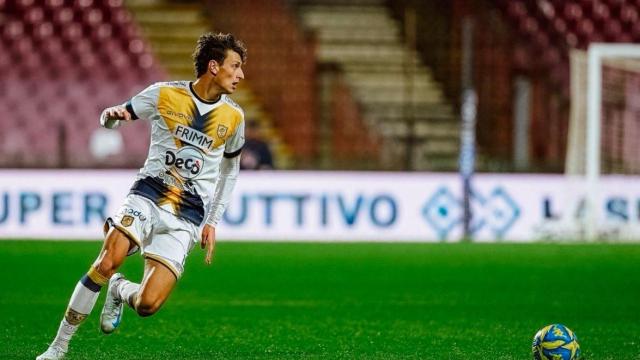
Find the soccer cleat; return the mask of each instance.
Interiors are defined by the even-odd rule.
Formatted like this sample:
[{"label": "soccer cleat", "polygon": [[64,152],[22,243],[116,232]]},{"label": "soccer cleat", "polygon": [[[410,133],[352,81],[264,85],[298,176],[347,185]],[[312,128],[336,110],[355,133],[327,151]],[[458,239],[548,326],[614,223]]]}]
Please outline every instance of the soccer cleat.
[{"label": "soccer cleat", "polygon": [[51,345],[45,352],[37,357],[36,360],[58,360],[63,359],[66,353],[66,350],[64,350],[60,347],[55,345]]},{"label": "soccer cleat", "polygon": [[124,278],[123,274],[117,273],[110,278],[106,297],[100,318],[102,332],[106,334],[112,333],[120,324],[122,316],[124,302],[117,297],[116,290],[116,284]]}]

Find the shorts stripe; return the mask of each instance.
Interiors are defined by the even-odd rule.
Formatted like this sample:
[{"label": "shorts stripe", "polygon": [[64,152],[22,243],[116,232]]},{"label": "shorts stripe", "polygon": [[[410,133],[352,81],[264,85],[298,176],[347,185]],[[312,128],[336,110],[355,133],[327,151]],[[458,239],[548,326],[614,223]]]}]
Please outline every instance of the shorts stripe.
[{"label": "shorts stripe", "polygon": [[165,266],[175,275],[176,279],[180,279],[181,274],[171,262],[159,255],[149,253],[145,253],[143,257],[148,258],[159,262]]}]

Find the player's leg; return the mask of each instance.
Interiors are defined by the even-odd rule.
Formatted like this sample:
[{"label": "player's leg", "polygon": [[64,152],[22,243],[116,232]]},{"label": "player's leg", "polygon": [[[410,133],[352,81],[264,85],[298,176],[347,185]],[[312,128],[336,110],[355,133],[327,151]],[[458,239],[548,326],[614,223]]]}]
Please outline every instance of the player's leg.
[{"label": "player's leg", "polygon": [[[126,303],[141,316],[149,316],[155,313],[166,300],[183,272],[186,256],[193,247],[198,231],[198,227],[191,223],[159,208],[148,199],[140,199],[139,204],[146,203],[143,213],[144,219],[150,219],[154,221],[138,239],[142,239],[140,243],[145,260],[145,269],[142,282],[138,284],[125,279],[118,274],[114,275],[110,283],[103,313],[108,312],[108,304],[121,304]],[[103,319],[112,321],[113,326],[107,321],[102,322],[104,331],[113,328],[119,324],[119,319],[114,316],[108,316]],[[141,223],[146,222],[139,217]],[[136,224],[137,220],[131,223]]]},{"label": "player's leg", "polygon": [[141,285],[125,279],[121,274],[116,274],[109,280],[109,287],[103,310],[101,314],[101,328],[104,333],[110,333],[114,331],[120,323],[122,312],[122,307],[125,302],[141,316],[149,316],[155,313],[161,306],[168,297],[176,283],[177,276],[175,272],[157,260],[147,258],[145,261],[145,269]]},{"label": "player's leg", "polygon": [[[112,227],[118,229],[136,244],[135,250],[149,240],[150,236],[154,228],[154,219],[157,215],[157,210],[150,201],[137,195],[129,195],[126,200],[124,205],[112,221],[107,223]],[[129,283],[122,274],[116,273],[109,279],[109,284],[103,308],[100,317],[100,326],[102,331],[106,334],[112,333],[119,325],[122,319],[124,299],[120,295],[117,290],[122,283]],[[136,290],[137,284],[133,284],[133,288]]]},{"label": "player's leg", "polygon": [[142,282],[138,284],[122,279],[114,286],[113,293],[118,298],[125,302],[141,316],[149,316],[157,312],[169,295],[183,272],[185,260],[189,252],[194,246],[194,238],[198,230],[194,225],[161,210],[155,213],[155,222],[153,234],[146,238],[143,244],[145,260],[145,270]]},{"label": "player's leg", "polygon": [[67,351],[69,341],[79,326],[86,318],[94,307],[101,288],[105,285],[110,277],[123,262],[132,244],[127,236],[116,229],[112,229],[107,235],[98,257],[87,273],[83,276],[77,284],[73,292],[66,311],[58,330],[57,335],[47,351],[38,357],[39,360],[50,359],[57,359],[62,358]]},{"label": "player's leg", "polygon": [[109,287],[109,295],[121,301],[125,302],[142,317],[150,316],[157,312],[168,297],[175,286],[178,276],[175,271],[158,260],[147,258],[145,261],[145,270],[141,284],[135,283],[123,278],[118,279],[117,283]]},{"label": "player's leg", "polygon": [[145,261],[145,271],[142,283],[137,293],[134,297],[130,297],[133,307],[140,316],[144,317],[152,315],[156,313],[164,303],[175,286],[177,279],[176,275],[169,267],[157,260],[147,258]]}]

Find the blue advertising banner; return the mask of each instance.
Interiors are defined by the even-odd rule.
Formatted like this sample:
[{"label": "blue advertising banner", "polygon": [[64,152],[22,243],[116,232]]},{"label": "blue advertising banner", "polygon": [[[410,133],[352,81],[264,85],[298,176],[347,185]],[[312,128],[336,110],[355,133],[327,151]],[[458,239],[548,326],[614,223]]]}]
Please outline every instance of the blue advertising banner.
[{"label": "blue advertising banner", "polygon": [[[459,174],[351,172],[283,172],[245,172],[241,173],[232,201],[217,232],[220,239],[282,241],[407,241],[444,242],[460,240],[463,234],[463,208]],[[0,170],[0,238],[85,239],[101,239],[104,218],[116,214],[135,178],[136,171],[88,171]],[[562,176],[479,174],[475,177],[470,199],[471,215],[470,230],[475,241],[532,241],[551,238],[571,238],[579,235],[584,204],[581,181]],[[611,235],[640,238],[640,189],[635,185],[640,179],[628,177],[607,177],[602,179],[602,195],[598,205],[602,230]]]}]

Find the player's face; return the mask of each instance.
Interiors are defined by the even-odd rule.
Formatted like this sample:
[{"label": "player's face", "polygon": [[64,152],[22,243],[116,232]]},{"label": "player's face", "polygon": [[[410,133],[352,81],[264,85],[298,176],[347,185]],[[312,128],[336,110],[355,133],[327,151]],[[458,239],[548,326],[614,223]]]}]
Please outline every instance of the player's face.
[{"label": "player's face", "polygon": [[217,86],[221,89],[223,93],[230,94],[236,90],[238,84],[244,77],[242,66],[242,60],[239,54],[232,50],[227,50],[226,56],[222,64],[218,66],[218,70],[214,80]]}]

